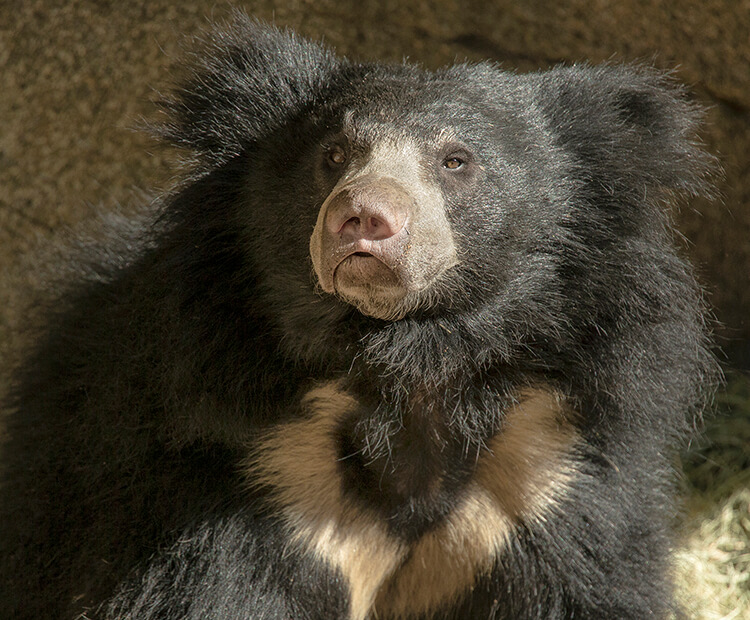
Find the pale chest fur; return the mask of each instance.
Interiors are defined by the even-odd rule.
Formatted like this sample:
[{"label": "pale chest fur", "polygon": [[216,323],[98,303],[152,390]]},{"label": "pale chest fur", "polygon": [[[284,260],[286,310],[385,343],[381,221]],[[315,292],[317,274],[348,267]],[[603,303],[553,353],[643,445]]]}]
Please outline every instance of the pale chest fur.
[{"label": "pale chest fur", "polygon": [[343,477],[337,431],[342,420],[359,406],[356,400],[333,382],[309,391],[302,403],[306,415],[301,419],[275,427],[258,442],[245,466],[250,479],[271,487],[274,502],[291,533],[291,540],[340,572],[349,584],[351,620],[364,620],[371,617],[404,618],[432,610],[455,601],[473,586],[478,577],[490,571],[498,554],[506,547],[509,536],[518,523],[541,522],[562,499],[576,475],[575,453],[578,437],[562,400],[550,390],[528,390],[519,395],[517,404],[506,412],[502,430],[489,441],[476,460],[473,472],[451,511],[423,535],[409,542],[391,531],[381,514],[347,491],[347,480]]}]

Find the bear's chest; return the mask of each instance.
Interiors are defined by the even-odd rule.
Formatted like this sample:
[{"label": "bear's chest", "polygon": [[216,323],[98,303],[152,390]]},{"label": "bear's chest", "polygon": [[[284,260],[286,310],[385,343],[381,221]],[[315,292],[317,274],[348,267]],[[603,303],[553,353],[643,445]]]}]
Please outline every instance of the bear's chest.
[{"label": "bear's chest", "polygon": [[303,400],[304,418],[272,428],[255,446],[246,466],[249,478],[270,488],[272,500],[296,544],[342,574],[349,585],[351,620],[363,620],[376,611],[378,617],[398,617],[428,612],[458,600],[473,587],[478,576],[489,573],[519,522],[541,521],[552,506],[562,500],[576,472],[574,453],[578,437],[560,398],[551,391],[538,390],[523,392],[515,406],[505,412],[501,431],[477,454],[468,455],[441,435],[439,426],[424,420],[425,429],[417,428],[418,417],[378,440],[389,440],[388,459],[367,459],[367,437],[349,421],[360,403],[333,382],[310,391]]}]

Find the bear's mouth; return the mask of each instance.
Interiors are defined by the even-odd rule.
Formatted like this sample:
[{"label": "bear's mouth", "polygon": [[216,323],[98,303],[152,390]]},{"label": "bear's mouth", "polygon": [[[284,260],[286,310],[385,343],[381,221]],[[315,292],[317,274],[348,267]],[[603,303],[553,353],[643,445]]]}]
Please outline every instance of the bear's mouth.
[{"label": "bear's mouth", "polygon": [[340,261],[334,270],[333,277],[334,287],[337,292],[365,287],[370,288],[384,288],[399,287],[401,283],[397,275],[391,267],[379,257],[370,252],[358,251],[350,254]]}]

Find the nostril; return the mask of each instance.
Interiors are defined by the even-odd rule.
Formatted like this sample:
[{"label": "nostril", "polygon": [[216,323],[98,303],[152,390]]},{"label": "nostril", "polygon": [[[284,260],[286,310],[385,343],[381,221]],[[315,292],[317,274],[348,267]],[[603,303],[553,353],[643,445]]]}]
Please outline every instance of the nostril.
[{"label": "nostril", "polygon": [[359,236],[361,233],[361,222],[360,218],[355,216],[345,220],[338,229],[337,233],[340,235],[355,236]]},{"label": "nostril", "polygon": [[386,219],[382,219],[374,216],[371,216],[366,219],[364,224],[361,228],[361,235],[365,238],[371,240],[379,240],[386,239],[394,235],[396,232]]},{"label": "nostril", "polygon": [[367,224],[364,231],[367,238],[378,239],[382,239],[390,237],[393,233],[387,223],[375,217],[371,217],[367,219]]}]

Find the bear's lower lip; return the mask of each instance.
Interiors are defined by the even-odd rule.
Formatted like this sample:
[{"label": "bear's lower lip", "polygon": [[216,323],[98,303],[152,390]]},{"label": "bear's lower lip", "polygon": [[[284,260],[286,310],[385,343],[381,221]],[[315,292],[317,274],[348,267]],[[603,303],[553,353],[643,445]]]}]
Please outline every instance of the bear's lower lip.
[{"label": "bear's lower lip", "polygon": [[399,279],[392,269],[375,256],[367,252],[355,252],[341,261],[334,271],[334,287],[339,290],[354,287],[393,287],[400,286]]}]

